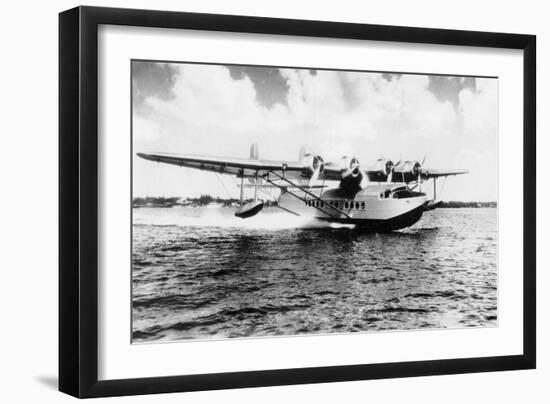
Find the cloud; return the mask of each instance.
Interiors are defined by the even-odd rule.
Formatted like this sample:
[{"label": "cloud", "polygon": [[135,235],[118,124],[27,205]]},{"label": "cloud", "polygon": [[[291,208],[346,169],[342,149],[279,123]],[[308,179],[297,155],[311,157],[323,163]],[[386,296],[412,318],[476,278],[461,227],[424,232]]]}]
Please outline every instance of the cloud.
[{"label": "cloud", "polygon": [[[381,155],[395,159],[421,159],[426,155],[431,166],[446,168],[462,168],[454,164],[472,164],[485,176],[469,178],[470,183],[460,182],[460,188],[451,192],[449,199],[475,199],[479,188],[492,189],[488,183],[496,181],[496,171],[486,159],[496,159],[496,79],[476,79],[475,86],[469,83],[458,88],[457,103],[434,94],[433,77],[418,75],[394,75],[320,70],[280,69],[276,75],[273,71],[261,73],[258,69],[234,71],[222,65],[171,64],[171,97],[164,97],[151,91],[142,99],[143,109],[134,109],[134,149],[246,157],[251,142],[259,142],[261,158],[296,160],[301,145],[307,144],[327,160],[337,160],[343,155],[356,155],[366,166]],[[136,195],[158,194],[171,195],[187,195],[191,193],[212,192],[208,187],[216,187],[225,196],[214,174],[198,172],[190,174],[195,182],[192,186],[181,184],[182,170],[171,166],[162,171],[167,177],[161,190],[157,180],[148,180],[146,172],[149,162],[133,159],[143,178],[133,182]],[[284,102],[266,102],[264,93],[275,87],[277,100],[284,96]],[[495,192],[483,196],[488,199],[496,199]],[[461,158],[457,159],[458,151],[462,151]],[[258,85],[264,79],[266,83]]]},{"label": "cloud", "polygon": [[132,80],[133,106],[137,111],[146,112],[143,108],[143,102],[146,97],[153,96],[167,100],[172,99],[174,95],[171,90],[174,84],[174,79],[175,67],[170,64],[144,61],[132,61]]},{"label": "cloud", "polygon": [[450,101],[456,108],[459,103],[459,95],[462,90],[467,89],[471,89],[475,90],[476,86],[476,79],[472,77],[441,76],[440,76],[429,76],[429,89],[436,97],[439,101]]},{"label": "cloud", "polygon": [[286,105],[286,95],[288,91],[288,86],[286,81],[280,73],[280,69],[271,67],[242,66],[236,65],[231,65],[227,67],[232,78],[238,80],[248,77],[252,82],[256,91],[256,98],[259,103],[265,107],[270,108],[277,104]]}]

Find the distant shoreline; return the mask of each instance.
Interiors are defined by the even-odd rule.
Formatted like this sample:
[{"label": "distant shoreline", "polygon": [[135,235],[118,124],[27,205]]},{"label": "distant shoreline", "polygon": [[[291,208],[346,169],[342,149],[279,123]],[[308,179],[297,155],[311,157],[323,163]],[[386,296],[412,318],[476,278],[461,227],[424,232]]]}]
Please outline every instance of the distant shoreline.
[{"label": "distant shoreline", "polygon": [[452,201],[443,201],[437,208],[497,208],[497,202],[492,201],[490,202],[472,202]]},{"label": "distant shoreline", "polygon": [[[132,199],[132,208],[141,208],[145,207],[152,208],[165,208],[178,206],[183,207],[201,207],[211,205],[218,205],[221,207],[235,207],[239,205],[239,200],[232,198],[220,198],[207,195],[203,195],[197,198],[163,197],[137,197]],[[498,202],[456,201],[443,201],[437,208],[496,208]],[[277,206],[277,201],[265,200],[266,207],[273,206]]]}]

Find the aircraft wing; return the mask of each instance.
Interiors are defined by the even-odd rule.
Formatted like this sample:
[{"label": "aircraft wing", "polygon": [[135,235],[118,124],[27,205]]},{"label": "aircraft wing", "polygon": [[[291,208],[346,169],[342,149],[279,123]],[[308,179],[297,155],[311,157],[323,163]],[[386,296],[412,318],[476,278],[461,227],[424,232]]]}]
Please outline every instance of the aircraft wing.
[{"label": "aircraft wing", "polygon": [[195,155],[189,155],[166,153],[137,153],[138,156],[151,161],[185,167],[225,174],[248,177],[264,176],[271,172],[274,172],[281,176],[284,171],[286,177],[299,178],[305,173],[306,169],[303,163],[292,161],[262,160],[228,157],[215,157]]},{"label": "aircraft wing", "polygon": [[466,170],[456,169],[452,170],[438,169],[428,169],[422,168],[422,176],[426,177],[427,178],[433,178],[451,176],[459,175],[463,174],[467,174],[469,172]]}]

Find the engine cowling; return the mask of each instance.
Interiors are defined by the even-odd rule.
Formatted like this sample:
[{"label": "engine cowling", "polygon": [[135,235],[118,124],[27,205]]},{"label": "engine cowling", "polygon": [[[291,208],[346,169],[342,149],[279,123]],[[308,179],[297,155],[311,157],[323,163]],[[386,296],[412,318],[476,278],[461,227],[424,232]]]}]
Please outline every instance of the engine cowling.
[{"label": "engine cowling", "polygon": [[344,156],[341,160],[340,166],[341,170],[341,175],[340,188],[347,193],[353,195],[358,192],[361,188],[361,183],[363,179],[363,174],[361,170],[359,161],[357,158]]},{"label": "engine cowling", "polygon": [[383,182],[388,180],[388,176],[393,172],[394,164],[391,160],[387,160],[383,158],[379,158],[375,163],[369,171],[369,180],[376,182]]},{"label": "engine cowling", "polygon": [[394,171],[393,182],[409,182],[416,181],[421,173],[422,169],[421,164],[417,161],[413,160],[411,161],[406,161],[395,166],[393,170]]}]

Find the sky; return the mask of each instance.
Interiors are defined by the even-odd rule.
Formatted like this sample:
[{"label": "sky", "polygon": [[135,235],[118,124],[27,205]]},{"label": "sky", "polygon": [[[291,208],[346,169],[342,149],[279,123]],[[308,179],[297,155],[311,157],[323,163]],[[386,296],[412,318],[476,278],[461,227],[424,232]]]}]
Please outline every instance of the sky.
[{"label": "sky", "polygon": [[233,178],[195,170],[150,162],[136,157],[135,152],[165,152],[232,157],[248,157],[251,143],[258,142],[260,158],[297,161],[300,147],[305,146],[328,161],[339,161],[343,155],[357,157],[363,168],[369,168],[380,156],[392,160],[424,160],[425,168],[468,169],[470,174],[448,178],[443,189],[443,179],[438,182],[441,197],[446,200],[469,201],[497,201],[498,79],[484,78],[390,73],[360,72],[251,66],[238,66],[132,61],[133,196],[168,196],[191,197],[206,194],[223,197],[238,197],[239,192]]}]

